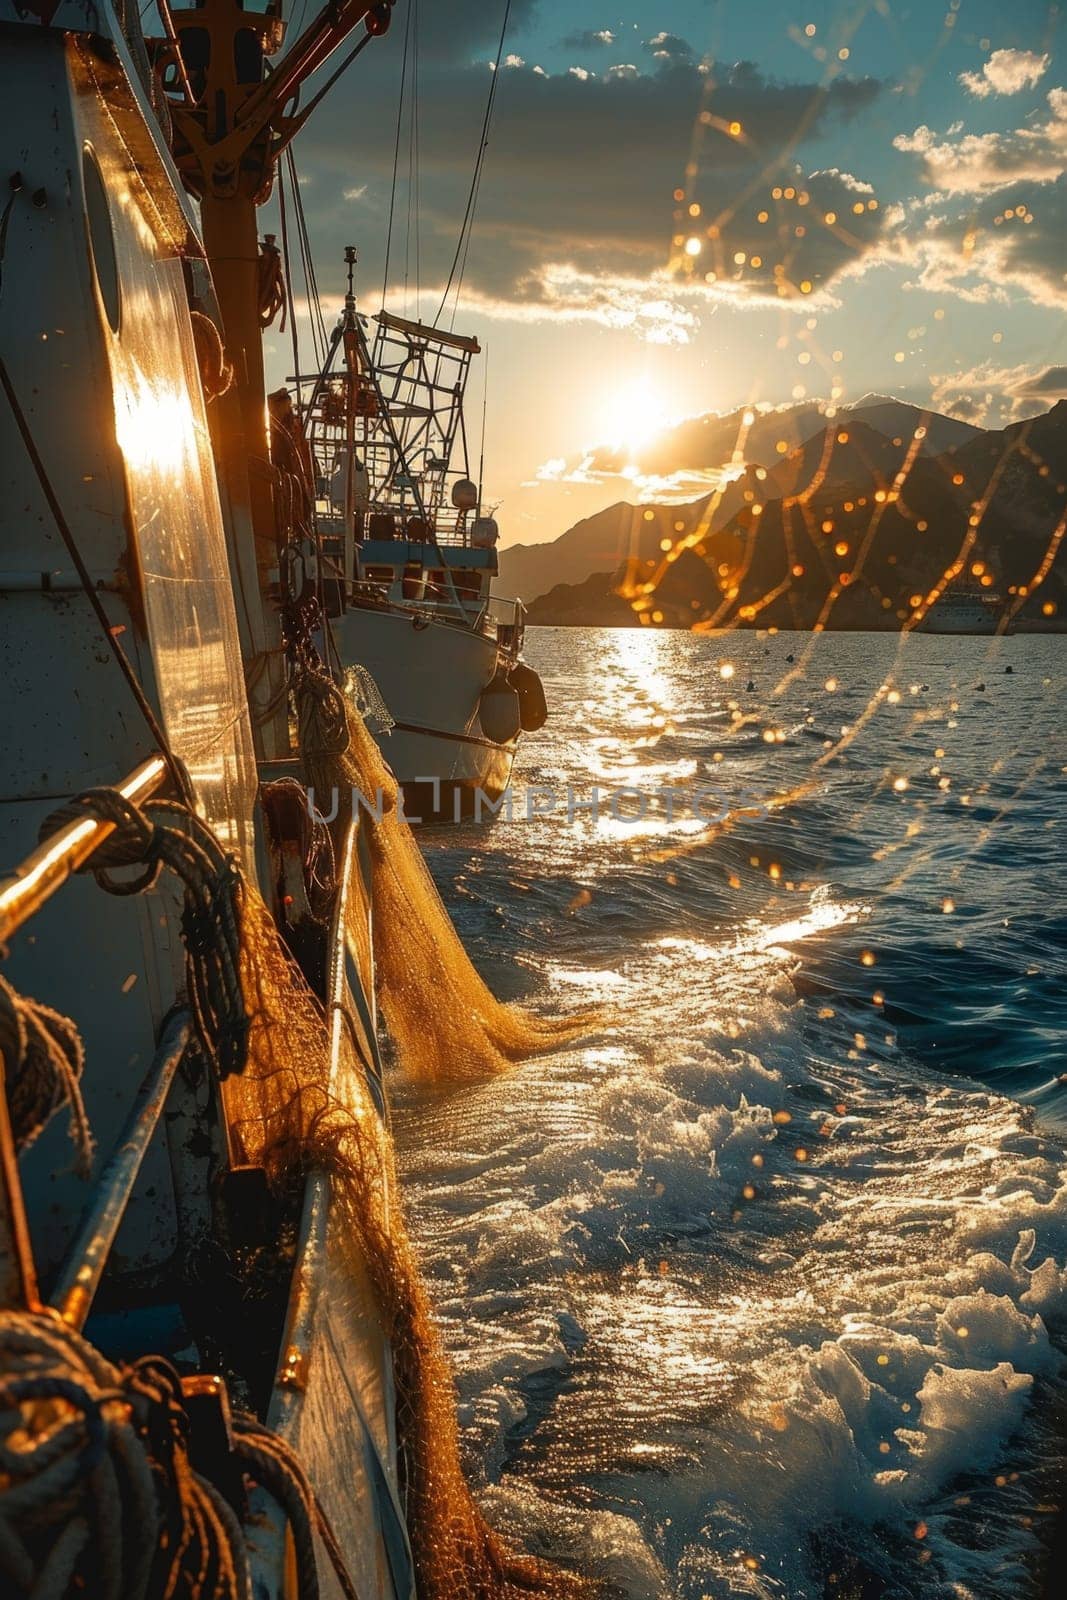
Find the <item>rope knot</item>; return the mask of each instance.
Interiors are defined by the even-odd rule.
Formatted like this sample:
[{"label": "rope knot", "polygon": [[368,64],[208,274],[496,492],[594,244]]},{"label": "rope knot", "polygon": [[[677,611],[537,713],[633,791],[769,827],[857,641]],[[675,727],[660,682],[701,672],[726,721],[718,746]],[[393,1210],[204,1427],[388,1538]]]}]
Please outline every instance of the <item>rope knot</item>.
[{"label": "rope knot", "polygon": [[[116,790],[102,787],[85,790],[45,819],[41,829],[42,841],[61,828],[88,815],[112,824],[114,830],[93,852],[85,866],[107,892],[124,897],[153,889],[164,866],[176,875],[185,890],[180,929],[185,947],[188,987],[200,1043],[221,1077],[244,1070],[250,1026],[241,979],[240,906],[243,880],[236,859],[224,851],[209,828],[183,801],[155,800],[140,808]],[[115,868],[143,865],[142,873],[119,881],[110,875]]]},{"label": "rope knot", "polygon": [[[99,885],[108,892],[122,896],[141,893],[154,886],[160,870],[155,828],[144,811],[114,788],[96,787],[83,791],[44,819],[39,832],[40,843],[72,822],[83,820],[86,815],[112,824],[114,831],[96,847],[90,860],[79,870],[92,872]],[[114,880],[110,870],[143,864],[144,872],[132,880]]]},{"label": "rope knot", "polygon": [[310,757],[344,754],[351,744],[348,711],[342,690],[329,675],[321,671],[306,671],[301,675],[298,702],[301,745]]}]

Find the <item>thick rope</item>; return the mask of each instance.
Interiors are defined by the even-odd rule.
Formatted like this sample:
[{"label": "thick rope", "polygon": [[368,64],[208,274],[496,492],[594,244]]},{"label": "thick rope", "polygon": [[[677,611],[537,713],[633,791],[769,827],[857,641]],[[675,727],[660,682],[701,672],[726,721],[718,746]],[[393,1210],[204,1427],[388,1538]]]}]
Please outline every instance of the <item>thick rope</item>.
[{"label": "thick rope", "polygon": [[[138,894],[154,887],[164,866],[178,877],[185,891],[180,933],[185,947],[189,997],[199,1040],[221,1079],[243,1069],[250,1023],[240,979],[242,879],[235,859],[224,851],[207,825],[181,803],[157,800],[139,808],[113,788],[96,788],[84,791],[46,819],[41,828],[42,840],[87,813],[113,824],[114,832],[98,847],[82,870],[91,871],[102,888],[116,895]],[[143,870],[132,879],[114,879],[114,869],[140,865]]]},{"label": "thick rope", "polygon": [[[0,1312],[0,1590],[36,1600],[60,1600],[70,1592],[88,1592],[108,1600],[251,1600],[252,1590],[245,1537],[236,1512],[211,1481],[193,1469],[190,1458],[190,1423],[178,1374],[163,1357],[147,1356],[129,1366],[113,1367],[78,1333],[49,1315]],[[286,1444],[252,1417],[233,1418],[233,1450],[242,1472],[278,1501],[290,1525],[296,1557],[298,1600],[318,1600],[319,1587],[313,1534],[322,1537],[346,1600],[359,1600],[338,1546],[297,1458]]]},{"label": "thick rope", "polygon": [[84,1178],[90,1174],[94,1144],[80,1088],[85,1059],[82,1041],[73,1022],[44,1003],[19,995],[7,980],[0,975],[0,1054],[3,1058],[5,1084],[15,1142],[20,1151],[30,1147],[56,1111],[66,1104],[70,1112],[70,1135],[75,1151],[75,1171]]},{"label": "thick rope", "polygon": [[150,1357],[122,1370],[111,1365],[75,1331],[48,1315],[0,1312],[0,1573],[5,1593],[50,1600],[81,1590],[112,1600],[252,1600],[247,1555],[237,1519],[213,1485],[193,1471],[188,1454],[188,1423],[178,1376],[165,1360]]}]

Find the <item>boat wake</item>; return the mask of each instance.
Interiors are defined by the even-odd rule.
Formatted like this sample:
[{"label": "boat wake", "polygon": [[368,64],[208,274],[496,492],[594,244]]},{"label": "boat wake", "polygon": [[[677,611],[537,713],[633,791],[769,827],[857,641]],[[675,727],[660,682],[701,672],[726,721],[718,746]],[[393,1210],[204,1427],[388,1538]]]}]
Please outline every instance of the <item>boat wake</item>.
[{"label": "boat wake", "polygon": [[[876,761],[865,774],[855,745],[843,770],[827,772],[791,807],[737,819],[736,825],[652,854],[612,833],[463,837],[431,847],[431,863],[472,949],[498,988],[516,984],[524,965],[541,974],[547,1007],[599,1002],[614,1021],[609,1033],[446,1099],[402,1090],[395,1124],[415,1234],[458,1376],[466,1454],[494,1518],[532,1547],[573,1560],[624,1596],[699,1600],[739,1595],[788,1600],[916,1595],[935,1600],[1036,1596],[1062,1489],[1063,1328],[1067,1309],[1067,1164],[1057,1131],[985,1084],[981,1030],[962,1026],[981,996],[925,856],[909,881],[887,844],[899,826]],[[896,1016],[925,993],[930,1028],[953,1017],[946,984],[959,1011],[960,1047],[945,1072]],[[942,879],[960,858],[959,825],[925,809]],[[776,744],[768,780],[786,788],[806,754]],[[967,905],[1012,903],[1006,884],[967,884]],[[1047,847],[1040,822],[1011,861]],[[1028,1029],[1058,1034],[1059,1021],[1031,1011]],[[976,948],[1005,952],[982,919]]]}]

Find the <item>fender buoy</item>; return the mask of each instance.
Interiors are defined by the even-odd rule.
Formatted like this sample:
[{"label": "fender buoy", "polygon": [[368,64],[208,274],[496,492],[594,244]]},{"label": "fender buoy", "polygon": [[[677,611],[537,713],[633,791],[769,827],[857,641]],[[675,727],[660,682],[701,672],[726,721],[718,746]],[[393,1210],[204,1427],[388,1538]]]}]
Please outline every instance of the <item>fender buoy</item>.
[{"label": "fender buoy", "polygon": [[485,736],[494,743],[507,744],[516,737],[522,726],[519,695],[509,683],[506,674],[498,669],[494,677],[482,692],[479,704],[479,712],[482,729]]},{"label": "fender buoy", "polygon": [[542,681],[535,670],[520,661],[512,668],[507,680],[518,695],[521,726],[524,731],[531,732],[539,730],[547,720],[548,712],[546,699]]}]

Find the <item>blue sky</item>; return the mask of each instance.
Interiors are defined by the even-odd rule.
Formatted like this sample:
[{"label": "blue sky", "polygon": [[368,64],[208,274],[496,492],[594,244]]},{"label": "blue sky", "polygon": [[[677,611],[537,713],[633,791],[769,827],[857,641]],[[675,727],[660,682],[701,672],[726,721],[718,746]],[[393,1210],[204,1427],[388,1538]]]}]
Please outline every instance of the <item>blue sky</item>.
[{"label": "blue sky", "polygon": [[[486,488],[500,506],[505,542],[550,538],[610,500],[684,492],[686,462],[675,484],[584,470],[592,446],[612,441],[635,459],[652,431],[686,415],[816,397],[843,403],[870,391],[889,392],[996,426],[1055,400],[1060,385],[1046,370],[1067,361],[1067,30],[1058,8],[1041,1],[938,0],[934,4],[817,0],[669,0],[654,7],[515,0],[456,326],[479,334],[490,355]],[[470,175],[504,5],[421,0],[419,13],[418,206],[409,203],[408,171],[415,166],[410,122],[403,126],[388,304],[432,317],[441,296]],[[296,151],[322,290],[339,283],[341,244],[358,243],[366,309],[378,309],[388,216],[406,0],[399,0],[390,36],[367,51],[303,133]]]}]

